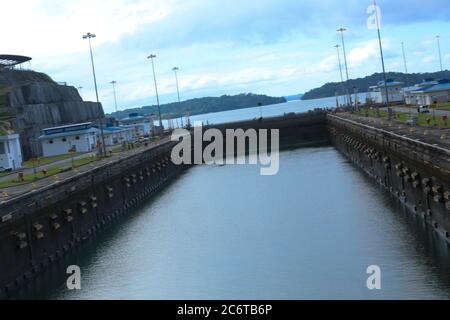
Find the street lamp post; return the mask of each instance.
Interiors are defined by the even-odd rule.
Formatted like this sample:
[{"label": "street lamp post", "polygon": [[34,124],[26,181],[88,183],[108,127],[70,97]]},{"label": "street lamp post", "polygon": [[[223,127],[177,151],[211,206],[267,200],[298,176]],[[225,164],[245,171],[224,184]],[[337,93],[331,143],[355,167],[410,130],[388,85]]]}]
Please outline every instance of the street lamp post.
[{"label": "street lamp post", "polygon": [[440,66],[440,70],[443,71],[442,56],[441,51],[440,40],[440,36],[438,36],[440,35],[436,36],[438,49],[439,56]]},{"label": "street lamp post", "polygon": [[[96,35],[88,32],[87,34],[83,35],[83,39],[88,39],[90,52],[91,62],[95,88],[97,105],[99,107],[100,105],[98,93],[98,89],[97,85],[95,69],[93,54],[91,42],[91,39],[96,37]],[[106,150],[104,134],[103,125],[103,119],[100,114],[99,115],[98,119],[100,128],[102,144],[101,153],[104,156],[106,156]]]},{"label": "street lamp post", "polygon": [[[404,43],[404,42],[401,43],[402,49],[403,57],[405,72],[405,78],[404,76],[405,82],[405,86],[408,87],[408,76],[407,78],[408,70],[406,56],[405,52]],[[413,121],[412,120],[412,109],[410,106],[409,111],[409,120]]]},{"label": "street lamp post", "polygon": [[115,105],[115,112],[119,111],[118,110],[117,101],[116,90],[116,86],[117,82],[115,81],[111,81],[110,84],[112,84],[113,90],[114,99]]},{"label": "street lamp post", "polygon": [[[380,23],[377,9],[375,9],[376,20],[378,37],[379,46],[382,65],[384,83],[384,87],[386,96],[386,102],[388,109],[388,118],[391,119],[392,114],[392,110],[389,103],[389,94],[388,90],[386,73],[385,68],[384,57],[382,43],[381,38]],[[373,1],[375,8],[377,8],[377,5],[376,0]]]},{"label": "street lamp post", "polygon": [[403,59],[405,71],[406,75],[408,73],[408,69],[407,65],[406,56],[404,45],[404,42],[401,43],[402,49]]},{"label": "street lamp post", "polygon": [[348,30],[344,28],[339,28],[341,29],[336,30],[341,33],[342,48],[343,50],[344,60],[346,71],[346,90],[347,96],[348,102],[347,100],[348,105],[352,106],[352,100],[350,95],[349,84],[349,78],[348,65],[347,61],[345,45],[344,36],[344,32],[346,32]]},{"label": "street lamp post", "polygon": [[337,44],[336,46],[335,46],[337,50],[337,54],[339,66],[340,74],[341,84],[343,92],[342,92],[344,96],[345,100],[345,103],[348,104],[347,97],[345,94],[345,90],[344,81],[343,75],[341,62],[339,49],[340,47],[341,46]]},{"label": "street lamp post", "polygon": [[152,66],[153,74],[155,89],[156,94],[158,111],[159,119],[159,125],[162,130],[163,127],[161,113],[160,106],[158,90],[157,85],[155,69],[154,64],[154,58],[156,58],[156,55],[152,54],[151,54],[146,58],[151,60]]},{"label": "street lamp post", "polygon": [[[172,71],[174,71],[175,78],[176,82],[177,93],[179,106],[181,111],[181,102],[179,89],[178,76],[177,71],[178,73],[179,69],[178,67],[174,67],[173,66]],[[183,127],[183,118],[181,115],[181,127]]]}]

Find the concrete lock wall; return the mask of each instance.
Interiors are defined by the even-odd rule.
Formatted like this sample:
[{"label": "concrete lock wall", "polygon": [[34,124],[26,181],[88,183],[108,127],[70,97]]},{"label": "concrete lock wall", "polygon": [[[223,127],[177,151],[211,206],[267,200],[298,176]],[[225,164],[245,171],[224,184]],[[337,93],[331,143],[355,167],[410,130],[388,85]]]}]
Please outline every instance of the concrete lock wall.
[{"label": "concrete lock wall", "polygon": [[[120,216],[128,212],[149,198],[165,184],[186,169],[188,165],[176,166],[171,162],[171,152],[176,142],[168,142],[67,179],[0,204],[0,296],[18,288],[45,269],[53,262],[58,260]],[[286,146],[305,146],[331,142],[341,152],[402,201],[411,211],[421,216],[446,239],[450,239],[450,206],[449,151],[338,117],[322,112],[312,112],[299,115],[289,114],[284,116],[213,126],[221,131],[238,128],[280,129],[281,142],[286,141]]]},{"label": "concrete lock wall", "polygon": [[385,131],[340,118],[332,115],[328,115],[328,127],[330,135],[330,139],[336,148],[384,187],[397,197],[412,213],[420,216],[448,241],[450,240],[450,154],[448,150],[414,140]]},{"label": "concrete lock wall", "polygon": [[0,205],[0,297],[11,290],[15,290],[46,268],[53,262],[59,259],[107,225],[152,195],[183,170],[186,166],[176,166],[171,162],[170,153],[174,143],[167,143],[138,154],[114,162],[107,166],[101,167],[50,186],[45,189],[34,192],[9,201]]}]

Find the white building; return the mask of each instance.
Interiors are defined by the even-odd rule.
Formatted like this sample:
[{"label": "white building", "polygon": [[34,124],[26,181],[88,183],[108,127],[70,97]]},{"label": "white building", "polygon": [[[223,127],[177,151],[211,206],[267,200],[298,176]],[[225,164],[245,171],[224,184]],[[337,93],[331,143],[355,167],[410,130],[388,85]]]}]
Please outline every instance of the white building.
[{"label": "white building", "polygon": [[153,117],[146,116],[142,116],[136,113],[132,113],[126,118],[120,120],[119,122],[121,126],[131,129],[133,132],[133,138],[137,138],[141,136],[150,136],[153,130],[154,125],[154,121]]},{"label": "white building", "polygon": [[147,124],[140,123],[142,124],[133,124],[121,126],[121,128],[127,129],[129,133],[130,131],[131,139],[131,140],[135,140],[141,137],[149,136],[151,133],[152,132],[147,130],[149,130],[149,128]]},{"label": "white building", "polygon": [[125,142],[131,141],[133,138],[133,128],[125,127],[106,126],[103,130],[104,131],[105,143],[106,146],[112,146],[124,143]]},{"label": "white building", "polygon": [[[404,97],[402,89],[404,83],[392,80],[387,80],[385,85],[385,81],[380,81],[377,85],[369,88],[369,92],[366,99],[373,103],[387,103],[387,101],[392,102],[404,102]],[[385,94],[387,89],[387,95]]]},{"label": "white building", "polygon": [[6,135],[0,136],[0,171],[5,170],[13,170],[18,169],[22,167],[22,155],[20,143],[19,136],[18,134],[8,134]]},{"label": "white building", "polygon": [[415,105],[419,104],[419,100],[423,100],[419,97],[419,92],[427,89],[432,87],[433,86],[438,84],[438,82],[433,79],[425,79],[423,82],[410,87],[404,88],[403,91],[404,95],[405,103],[409,105]]},{"label": "white building", "polygon": [[79,124],[76,124],[58,127],[43,129],[43,135],[39,139],[41,142],[44,157],[73,153],[82,153],[91,152],[97,150],[99,146],[99,140],[97,136],[99,130],[93,127],[92,128],[92,123],[83,123]]},{"label": "white building", "polygon": [[417,85],[417,88],[414,90],[408,91],[406,95],[408,96],[408,103],[418,105],[427,105],[429,106],[435,103],[443,103],[450,102],[450,80],[445,79],[437,82],[425,84]]}]

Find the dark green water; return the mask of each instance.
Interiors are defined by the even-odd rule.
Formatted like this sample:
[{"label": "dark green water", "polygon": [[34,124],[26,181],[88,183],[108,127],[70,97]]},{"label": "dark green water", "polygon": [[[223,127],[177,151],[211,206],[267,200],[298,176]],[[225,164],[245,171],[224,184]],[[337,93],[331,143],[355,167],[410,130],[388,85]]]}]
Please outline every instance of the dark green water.
[{"label": "dark green water", "polygon": [[[258,166],[199,166],[188,171],[145,206],[99,236],[80,253],[54,268],[18,297],[64,299],[326,299],[407,299],[411,298],[450,299],[450,250],[448,245],[420,220],[410,216],[387,194],[331,147],[292,150],[281,153],[279,174],[275,176],[260,176]],[[82,271],[82,290],[69,292],[65,286],[65,268],[66,264],[79,264]],[[366,288],[366,270],[369,265],[379,265],[382,272],[382,290],[372,292]]]}]

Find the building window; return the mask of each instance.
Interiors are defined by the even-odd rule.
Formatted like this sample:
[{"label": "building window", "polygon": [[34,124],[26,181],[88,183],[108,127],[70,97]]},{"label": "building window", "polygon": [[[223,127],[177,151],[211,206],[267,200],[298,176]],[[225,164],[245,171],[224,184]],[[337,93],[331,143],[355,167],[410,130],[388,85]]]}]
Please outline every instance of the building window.
[{"label": "building window", "polygon": [[0,142],[0,154],[5,154],[5,147],[3,142]]},{"label": "building window", "polygon": [[49,144],[53,144],[53,140],[49,140]]},{"label": "building window", "polygon": [[78,136],[75,137],[76,140],[80,140],[80,137]]},{"label": "building window", "polygon": [[64,142],[67,142],[67,139],[66,138],[62,138],[63,143]]}]

